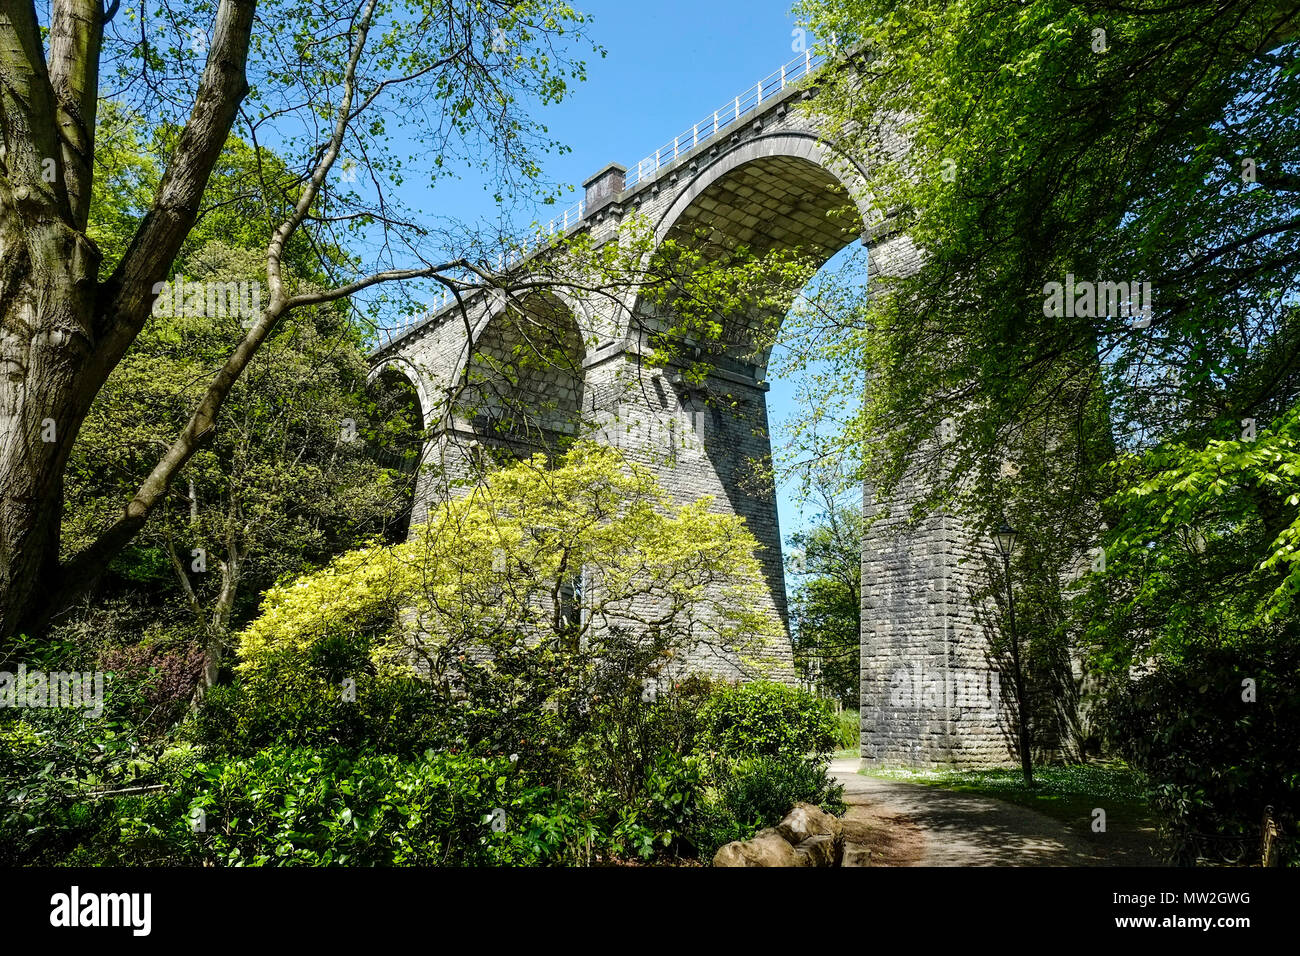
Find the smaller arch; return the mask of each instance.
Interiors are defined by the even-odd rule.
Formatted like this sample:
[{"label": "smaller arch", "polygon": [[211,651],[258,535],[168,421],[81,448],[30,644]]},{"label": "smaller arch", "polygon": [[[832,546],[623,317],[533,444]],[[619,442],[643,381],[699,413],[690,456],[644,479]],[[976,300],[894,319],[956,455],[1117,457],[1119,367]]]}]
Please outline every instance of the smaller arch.
[{"label": "smaller arch", "polygon": [[571,298],[549,289],[531,292],[520,298],[497,297],[475,329],[472,348],[461,359],[456,380],[462,384],[452,416],[455,426],[496,443],[519,448],[552,448],[579,433],[585,377],[586,342]]},{"label": "smaller arch", "polygon": [[368,456],[396,478],[387,487],[391,496],[392,510],[386,533],[392,542],[404,540],[411,526],[423,520],[427,510],[429,495],[428,457],[430,446],[428,440],[434,413],[428,401],[424,376],[419,375],[413,363],[401,356],[392,356],[371,369],[367,377],[368,402],[364,424],[360,423]]},{"label": "smaller arch", "polygon": [[381,362],[372,367],[367,376],[367,385],[374,386],[385,374],[390,372],[400,375],[413,387],[419,404],[422,427],[427,431],[436,423],[437,409],[430,396],[426,376],[420,373],[416,365],[403,355],[390,355]]}]

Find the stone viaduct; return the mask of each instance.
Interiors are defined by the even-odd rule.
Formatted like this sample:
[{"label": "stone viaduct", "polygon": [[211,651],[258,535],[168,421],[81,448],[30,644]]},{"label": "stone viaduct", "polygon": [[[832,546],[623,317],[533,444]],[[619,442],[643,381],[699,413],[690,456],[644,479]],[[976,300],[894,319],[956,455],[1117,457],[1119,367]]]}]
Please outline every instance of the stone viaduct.
[{"label": "stone viaduct", "polygon": [[[712,495],[715,508],[741,515],[760,543],[771,613],[786,622],[787,606],[767,416],[767,349],[755,343],[707,356],[711,368],[704,383],[692,382],[676,365],[647,362],[655,331],[668,320],[634,291],[583,295],[559,284],[510,307],[500,292],[476,292],[460,303],[446,300],[427,317],[392,334],[372,354],[373,376],[401,374],[414,386],[429,437],[413,510],[413,522],[489,448],[525,453],[581,433],[594,433],[653,470],[669,492],[680,502]],[[632,168],[611,164],[585,182],[585,199],[551,226],[568,237],[586,234],[593,249],[621,241],[620,224],[636,213],[652,232],[655,246],[668,238],[764,251],[797,249],[822,263],[852,241],[869,246],[869,275],[904,273],[917,265],[909,239],[872,220],[864,201],[859,161],[822,136],[814,109],[818,63],[807,53]],[[881,518],[870,524],[863,546],[861,663],[862,755],[869,762],[923,766],[977,764],[1008,761],[1007,715],[997,698],[982,705],[961,691],[962,680],[988,673],[987,643],[967,597],[970,572],[960,563],[978,550],[953,514],[909,519],[917,487],[906,483],[899,495],[881,507],[868,487],[863,500]],[[497,266],[503,274],[524,275],[545,259],[545,248]],[[547,339],[546,362],[520,362],[539,335]],[[697,665],[734,674],[734,662],[713,659]],[[793,679],[791,652],[786,643],[782,676]],[[467,381],[454,402],[449,399],[456,381]]]}]

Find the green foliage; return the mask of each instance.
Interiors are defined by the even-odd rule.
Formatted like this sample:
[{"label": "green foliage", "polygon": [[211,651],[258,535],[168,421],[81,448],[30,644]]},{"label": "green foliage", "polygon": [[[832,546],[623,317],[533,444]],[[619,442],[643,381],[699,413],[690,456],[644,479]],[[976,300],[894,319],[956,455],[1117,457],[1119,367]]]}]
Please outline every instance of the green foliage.
[{"label": "green foliage", "polygon": [[857,707],[860,687],[862,521],[860,509],[834,508],[815,527],[792,534],[789,542],[800,558],[790,611],[795,662],[805,682],[813,683],[825,695],[840,701],[843,706]]},{"label": "green foliage", "polygon": [[[1199,1],[1171,9],[1092,7],[1038,0],[1012,6],[981,0],[956,7],[857,0],[806,0],[796,8],[820,36],[838,37],[831,55],[854,65],[829,72],[815,107],[827,115],[832,139],[868,156],[884,121],[908,139],[908,149],[874,163],[863,193],[925,252],[919,272],[897,280],[881,277],[863,322],[836,347],[855,353],[873,376],[857,438],[887,438],[871,451],[884,475],[950,416],[957,427],[947,451],[960,478],[935,491],[938,497],[986,472],[994,476],[1024,426],[1046,416],[1057,418],[1081,463],[1105,454],[1106,434],[1098,434],[1095,405],[1102,388],[1115,434],[1124,444],[1206,435],[1249,414],[1265,421],[1281,414],[1295,400],[1296,168],[1300,90],[1294,22],[1286,3],[1237,0],[1227,21],[1222,5]],[[1115,309],[1044,315],[1045,283],[1066,281],[1067,273],[1081,281],[1150,281],[1155,291],[1151,323],[1140,325]],[[1247,157],[1259,175],[1243,175]]]},{"label": "green foliage", "polygon": [[1300,863],[1300,775],[1295,757],[1300,751],[1300,691],[1294,678],[1300,671],[1300,651],[1293,635],[1274,632],[1263,638],[1227,641],[1216,646],[1192,645],[1176,660],[1164,660],[1159,668],[1129,684],[1117,685],[1108,703],[1115,746],[1150,782],[1152,805],[1160,812],[1175,863],[1257,862],[1264,810],[1271,806],[1283,833],[1283,854],[1293,866]]},{"label": "green foliage", "polygon": [[[143,530],[109,565],[100,601],[61,625],[99,644],[121,645],[158,625],[207,651],[211,662],[219,664],[230,629],[248,618],[262,591],[283,575],[301,572],[375,535],[404,533],[403,500],[409,501],[410,475],[380,465],[375,454],[376,418],[386,432],[412,417],[377,405],[367,387],[364,335],[347,310],[336,305],[297,310],[277,325],[223,403],[218,425]],[[246,315],[225,307],[217,315],[170,309],[170,301],[152,315],[96,396],[67,464],[62,545],[68,555],[89,545],[117,517],[201,400],[212,374],[244,335]],[[240,307],[260,309],[269,294],[264,249],[289,193],[296,189],[281,156],[230,137],[205,194],[206,211],[171,267],[170,282],[232,284],[242,290]],[[176,130],[148,123],[114,102],[101,113],[92,232],[107,251],[101,268],[111,271],[115,257],[124,252],[161,176],[158,154],[174,143]],[[345,261],[334,245],[296,233],[284,255],[284,280],[300,292],[325,282],[326,272]],[[356,424],[357,441],[344,436],[348,421]]]},{"label": "green foliage", "polygon": [[195,741],[211,752],[245,756],[271,746],[318,748],[372,749],[380,753],[409,757],[449,743],[449,725],[443,704],[424,682],[411,679],[382,680],[364,673],[355,678],[355,700],[347,700],[342,682],[328,682],[313,674],[294,675],[288,671],[276,684],[240,682],[213,687],[205,696],[189,732]]},{"label": "green foliage", "polygon": [[[753,539],[740,518],[712,513],[707,500],[685,505],[670,504],[648,470],[625,463],[614,449],[581,441],[555,462],[540,454],[493,471],[472,492],[439,504],[406,543],[351,551],[317,573],[277,585],[268,592],[259,617],[239,636],[242,673],[254,674],[269,663],[308,655],[314,643],[334,633],[378,634],[371,656],[379,672],[408,670],[416,660],[437,679],[458,679],[452,673],[472,648],[527,657],[542,654],[574,654],[587,641],[586,659],[600,660],[630,633],[641,633],[639,602],[661,602],[666,612],[647,638],[651,654],[664,661],[696,644],[712,642],[742,649],[756,670],[769,664],[780,624],[756,608],[760,578]],[[410,626],[386,627],[400,608],[409,612]],[[581,603],[573,600],[574,584],[584,578]]]},{"label": "green foliage", "polygon": [[838,737],[837,742],[839,750],[857,750],[860,744],[861,726],[860,711],[846,708],[838,713]]},{"label": "green foliage", "polygon": [[[214,688],[203,700],[189,733],[199,749],[142,757],[128,721],[74,727],[58,712],[6,724],[0,768],[11,784],[0,829],[4,860],[18,864],[91,862],[130,865],[575,865],[622,857],[647,861],[709,856],[719,845],[777,821],[798,800],[842,812],[838,788],[830,786],[823,757],[815,755],[733,756],[829,739],[826,718],[805,695],[783,695],[778,684],[749,695],[700,677],[685,678],[647,702],[615,706],[597,699],[589,711],[498,714],[510,733],[524,733],[509,753],[498,749],[510,739],[487,728],[485,701],[459,702],[428,681],[388,679],[361,673],[354,702],[343,699],[337,677],[357,661],[357,648],[336,647],[301,672],[278,669],[283,686],[256,678]],[[709,714],[721,713],[744,733],[704,734]],[[733,741],[724,755],[707,752],[718,739]],[[112,793],[127,785],[160,788],[126,795]],[[495,831],[490,817],[500,807],[505,826]],[[191,822],[201,809],[205,828],[196,831]]]},{"label": "green foliage", "polygon": [[[647,769],[646,775],[644,825],[654,833],[655,840],[662,848],[676,850],[694,850],[701,841],[701,835],[707,816],[704,800],[704,789],[707,773],[706,763],[698,756],[682,756],[662,750]],[[644,858],[650,856],[643,849],[641,854]]]},{"label": "green foliage", "polygon": [[104,714],[91,718],[84,711],[66,708],[36,709],[0,709],[0,865],[17,866],[57,865],[82,842],[106,840],[114,825],[112,809],[97,796],[104,788],[148,782],[151,766],[157,764],[158,750],[136,728],[131,715],[139,712],[146,691],[126,681],[108,681],[105,688]]},{"label": "green foliage", "polygon": [[[1073,710],[1080,693],[1100,676],[1121,686],[1135,669],[1173,682],[1223,676],[1216,654],[1251,656],[1295,632],[1296,416],[1300,377],[1296,326],[1300,117],[1300,40],[1289,4],[1243,0],[1222,4],[1199,0],[1172,8],[1027,2],[935,5],[857,0],[804,0],[796,9],[818,35],[838,38],[816,105],[832,139],[866,156],[886,129],[908,143],[871,166],[861,195],[922,251],[918,269],[909,276],[874,276],[870,301],[828,299],[842,333],[828,338],[822,355],[837,371],[841,393],[859,395],[864,372],[872,375],[864,403],[831,445],[864,449],[863,475],[883,499],[908,469],[931,491],[917,511],[942,507],[987,530],[1005,515],[1022,533],[1013,568],[1019,629],[1027,652],[1030,715],[1037,742],[1080,756],[1097,731]],[[1174,784],[1178,762],[1232,777],[1249,763],[1226,732],[1206,751],[1191,737],[1137,721],[1123,725],[1157,750],[1151,765]],[[1150,313],[1139,317],[1092,300],[1090,283],[1151,283]],[[995,655],[1007,652],[998,567],[973,597],[998,605],[985,622]],[[1246,789],[1205,788],[1220,822],[1256,814]],[[1051,283],[1075,284],[1070,309],[1053,309]],[[1103,543],[1106,569],[1076,581]]]},{"label": "green foliage", "polygon": [[691,235],[671,234],[656,246],[642,282],[642,308],[663,317],[654,329],[650,362],[663,366],[673,362],[683,366],[686,379],[700,384],[718,363],[729,359],[763,367],[776,340],[780,317],[785,315],[793,298],[815,273],[819,262],[803,250],[772,250],[762,254],[743,245],[725,248],[711,238],[707,229]]},{"label": "green foliage", "polygon": [[[1203,450],[1178,444],[1120,460],[1115,466],[1123,489],[1109,502],[1119,519],[1107,545],[1106,571],[1094,576],[1094,588],[1104,588],[1105,601],[1094,598],[1091,608],[1098,620],[1097,640],[1114,654],[1122,653],[1115,640],[1138,630],[1122,626],[1131,621],[1150,635],[1150,651],[1175,656],[1189,643],[1297,621],[1295,602],[1300,583],[1300,407],[1248,440],[1237,437],[1211,441]],[[1189,591],[1202,599],[1187,601]]]},{"label": "green foliage", "polygon": [[827,756],[836,749],[839,732],[838,722],[828,703],[804,691],[775,682],[760,681],[722,689],[705,704],[700,716],[702,727],[700,746],[729,758],[768,757],[786,759],[802,758],[808,755]]},{"label": "green foliage", "polygon": [[549,846],[529,834],[532,817],[547,800],[544,791],[523,789],[506,760],[443,753],[405,762],[392,755],[344,755],[334,751],[275,749],[224,762],[194,764],[169,781],[166,795],[123,800],[121,850],[123,862],[182,862],[241,866],[292,865],[488,865],[513,862],[543,862]]},{"label": "green foliage", "polygon": [[778,823],[798,801],[820,806],[830,813],[842,814],[846,808],[842,799],[843,785],[830,783],[824,762],[810,758],[787,756],[757,756],[733,762],[722,773],[719,804],[729,818],[749,832]]},{"label": "green foliage", "polygon": [[[344,420],[364,420],[367,367],[358,334],[330,310],[298,313],[277,328],[223,406],[221,428],[187,466],[182,494],[165,507],[116,565],[123,577],[136,583],[171,578],[175,603],[189,603],[185,587],[175,578],[179,561],[205,619],[210,618],[234,581],[235,616],[247,611],[249,593],[384,529],[385,516],[398,511],[393,476],[374,463],[363,440],[349,444],[341,439]],[[207,387],[205,370],[222,361],[239,329],[239,316],[201,317],[155,315],[101,391],[81,431],[69,467],[65,546],[72,552],[89,543],[120,509],[154,464],[154,450],[172,440]],[[184,265],[188,281],[265,283],[254,254],[214,243]],[[209,571],[192,570],[193,549],[204,549]]]}]

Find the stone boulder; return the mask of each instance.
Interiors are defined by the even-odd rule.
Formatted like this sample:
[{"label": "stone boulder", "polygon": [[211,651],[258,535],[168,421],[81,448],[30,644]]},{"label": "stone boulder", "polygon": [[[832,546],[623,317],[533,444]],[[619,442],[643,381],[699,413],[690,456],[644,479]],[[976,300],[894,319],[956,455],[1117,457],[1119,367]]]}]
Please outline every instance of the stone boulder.
[{"label": "stone boulder", "polygon": [[721,847],[714,856],[713,865],[717,867],[796,867],[813,865],[806,856],[801,856],[778,829],[770,828],[761,831],[748,841],[734,841]]},{"label": "stone boulder", "polygon": [[845,844],[841,865],[843,867],[870,867],[871,851],[868,847],[854,843]]},{"label": "stone boulder", "polygon": [[832,867],[837,865],[837,859],[838,851],[834,837],[827,834],[821,834],[806,838],[794,847],[795,855],[804,859],[804,866],[825,867]]},{"label": "stone boulder", "polygon": [[814,836],[827,836],[837,839],[841,836],[841,821],[836,817],[823,811],[815,805],[801,802],[796,804],[792,810],[775,826],[790,844],[796,845]]}]

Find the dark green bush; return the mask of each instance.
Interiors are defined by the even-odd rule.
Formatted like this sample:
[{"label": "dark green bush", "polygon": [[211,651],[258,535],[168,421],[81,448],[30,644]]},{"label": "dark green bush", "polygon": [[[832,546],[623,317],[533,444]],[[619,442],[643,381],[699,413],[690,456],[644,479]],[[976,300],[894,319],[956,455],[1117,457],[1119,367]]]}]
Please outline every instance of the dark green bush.
[{"label": "dark green bush", "polygon": [[444,753],[406,762],[393,755],[367,754],[354,757],[337,752],[302,749],[274,749],[232,761],[201,763],[182,769],[162,794],[118,799],[122,837],[109,851],[118,863],[256,866],[271,865],[481,865],[552,862],[568,835],[538,824],[554,815],[555,802],[547,789],[529,786],[514,772],[510,761]]},{"label": "dark green bush", "polygon": [[[610,859],[709,858],[716,846],[774,821],[799,799],[833,804],[823,761],[804,755],[833,745],[834,717],[814,699],[778,684],[736,689],[699,676],[664,684],[630,654],[625,667],[600,669],[581,695],[558,694],[571,677],[546,673],[537,654],[507,662],[505,675],[475,664],[464,666],[457,683],[378,678],[352,641],[324,641],[309,660],[273,670],[274,676],[212,687],[183,731],[198,747],[171,750],[173,759],[159,759],[175,734],[142,739],[130,719],[149,686],[118,682],[120,701],[91,729],[57,713],[8,719],[0,754],[0,778],[6,781],[0,826],[0,856],[14,864],[227,865],[572,865]],[[121,795],[118,788],[159,783],[161,791]],[[198,810],[205,816],[202,830],[190,822]]]},{"label": "dark green bush", "polygon": [[[654,762],[642,799],[632,806],[607,793],[592,802],[559,793],[518,769],[518,761],[443,753],[412,761],[374,753],[353,758],[340,752],[272,749],[241,759],[183,766],[161,794],[116,799],[115,813],[121,818],[120,834],[101,832],[96,845],[83,848],[83,856],[117,864],[252,865],[518,865],[581,864],[613,856],[649,859],[659,854],[689,855],[709,841],[711,820],[703,804],[705,768],[701,759],[663,754]],[[202,811],[203,829],[194,829],[195,812]]]},{"label": "dark green bush", "polygon": [[71,713],[58,711],[35,712],[35,721],[0,715],[0,866],[54,865],[81,842],[90,839],[110,821],[95,802],[86,800],[87,781],[103,774],[116,754],[116,747],[105,760],[92,735]]},{"label": "dark green bush", "polygon": [[412,679],[382,679],[363,673],[355,679],[355,700],[347,700],[342,682],[328,682],[314,673],[295,673],[285,669],[278,679],[211,687],[195,715],[190,734],[210,755],[248,756],[268,747],[340,748],[373,751],[410,757],[447,746],[453,736],[445,704],[428,682]]},{"label": "dark green bush", "polygon": [[116,821],[111,808],[97,796],[104,789],[151,782],[150,775],[162,745],[143,736],[130,715],[141,712],[143,685],[114,678],[105,681],[103,713],[96,718],[74,708],[0,709],[0,865],[56,865],[81,842],[94,841],[101,832],[114,830]]},{"label": "dark green bush", "polygon": [[815,758],[762,756],[734,761],[720,771],[719,804],[729,818],[741,825],[737,830],[749,832],[777,824],[797,802],[813,803],[834,814],[842,814],[845,809],[842,798],[843,786],[829,781],[825,762]]},{"label": "dark green bush", "polygon": [[763,757],[794,758],[811,754],[828,755],[838,747],[839,723],[828,702],[802,690],[779,683],[763,681],[723,688],[713,694],[700,713],[701,731],[698,744],[702,749],[733,758]]},{"label": "dark green bush", "polygon": [[[1300,865],[1300,760],[1300,683],[1300,647],[1291,636],[1267,640],[1239,641],[1229,646],[1189,648],[1181,660],[1164,662],[1152,673],[1114,689],[1105,713],[1112,746],[1149,780],[1152,805],[1160,813],[1174,862],[1222,861],[1257,862],[1264,808],[1272,806],[1283,831],[1283,855],[1291,865]],[[1243,680],[1254,681],[1255,701],[1244,700]]]},{"label": "dark green bush", "polygon": [[644,801],[644,822],[653,833],[659,847],[680,854],[688,854],[696,849],[706,828],[706,810],[704,804],[704,787],[707,771],[704,761],[698,757],[683,757],[668,751],[660,751],[647,773],[647,783]]},{"label": "dark green bush", "polygon": [[634,673],[617,680],[607,672],[580,709],[573,709],[566,715],[574,732],[573,763],[569,770],[573,788],[582,792],[609,791],[629,805],[643,800],[650,775],[663,753],[683,758],[695,752],[700,730],[700,712],[717,685],[708,677],[692,676],[656,689],[652,696]]}]

